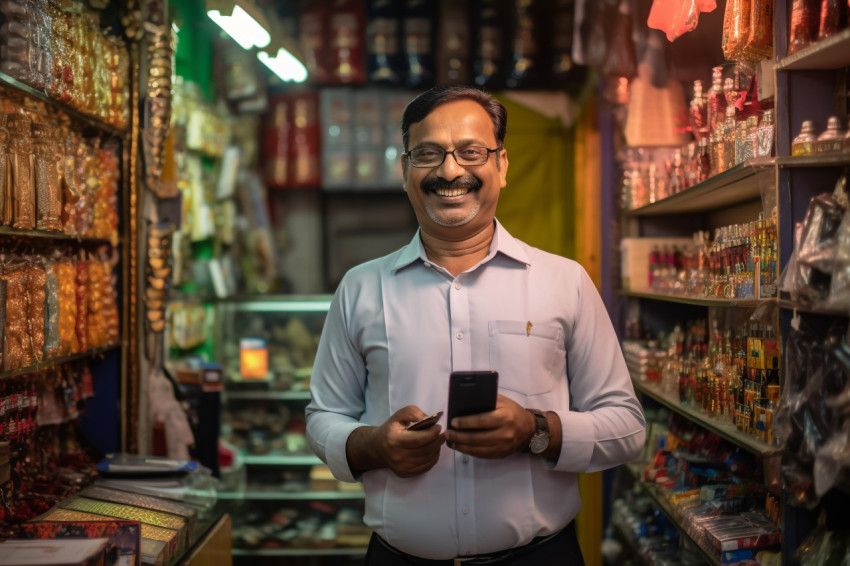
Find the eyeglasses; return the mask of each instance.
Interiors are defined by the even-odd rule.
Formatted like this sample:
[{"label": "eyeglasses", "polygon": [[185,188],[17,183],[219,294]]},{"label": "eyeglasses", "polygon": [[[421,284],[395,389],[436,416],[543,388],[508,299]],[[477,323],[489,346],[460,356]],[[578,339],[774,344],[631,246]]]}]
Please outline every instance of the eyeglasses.
[{"label": "eyeglasses", "polygon": [[488,160],[490,153],[498,151],[498,148],[492,149],[481,146],[472,145],[454,149],[448,152],[442,148],[434,147],[419,148],[408,151],[404,155],[409,158],[411,166],[419,168],[432,168],[442,165],[447,155],[451,154],[457,163],[462,166],[477,166],[484,165]]}]

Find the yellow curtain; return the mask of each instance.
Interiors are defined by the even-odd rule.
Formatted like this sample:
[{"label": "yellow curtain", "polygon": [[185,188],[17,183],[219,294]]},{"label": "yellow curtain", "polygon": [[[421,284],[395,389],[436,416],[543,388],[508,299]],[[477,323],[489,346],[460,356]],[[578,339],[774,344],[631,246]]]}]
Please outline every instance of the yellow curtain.
[{"label": "yellow curtain", "polygon": [[[574,259],[583,265],[599,288],[601,279],[600,260],[601,243],[600,220],[600,178],[599,133],[596,125],[593,99],[586,103],[574,127],[566,129],[558,118],[549,118],[526,106],[502,97],[498,97],[508,111],[508,131],[505,143],[509,159],[507,185],[500,195],[497,217],[513,235],[535,247]],[[583,506],[576,520],[578,538],[587,566],[601,566],[602,514],[602,473],[579,474],[579,488]]]}]

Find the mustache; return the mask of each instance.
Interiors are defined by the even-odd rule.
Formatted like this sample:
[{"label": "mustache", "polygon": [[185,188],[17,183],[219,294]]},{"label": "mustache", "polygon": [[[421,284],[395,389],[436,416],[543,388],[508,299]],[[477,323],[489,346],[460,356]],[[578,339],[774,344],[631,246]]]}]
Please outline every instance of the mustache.
[{"label": "mustache", "polygon": [[477,190],[482,186],[482,182],[478,179],[474,177],[466,179],[458,179],[451,181],[438,177],[433,177],[423,181],[421,184],[421,189],[428,191],[433,191],[439,189],[450,189],[467,188],[473,190]]}]

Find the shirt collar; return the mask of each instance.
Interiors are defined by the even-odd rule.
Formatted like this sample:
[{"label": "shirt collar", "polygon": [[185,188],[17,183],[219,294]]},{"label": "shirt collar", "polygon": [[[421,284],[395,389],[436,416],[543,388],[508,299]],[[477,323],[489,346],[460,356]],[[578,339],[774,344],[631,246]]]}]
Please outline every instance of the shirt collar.
[{"label": "shirt collar", "polygon": [[[520,241],[515,238],[495,219],[495,229],[489,252],[484,262],[491,260],[498,252],[520,263],[530,264],[527,251]],[[420,237],[421,228],[419,228],[409,244],[402,248],[391,269],[395,272],[419,260],[423,262],[429,262]]]}]

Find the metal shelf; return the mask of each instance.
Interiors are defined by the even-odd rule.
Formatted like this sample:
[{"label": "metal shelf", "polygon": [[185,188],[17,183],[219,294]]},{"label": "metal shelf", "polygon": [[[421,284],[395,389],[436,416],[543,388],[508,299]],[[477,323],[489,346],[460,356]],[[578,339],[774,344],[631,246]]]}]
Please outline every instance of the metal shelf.
[{"label": "metal shelf", "polygon": [[834,70],[850,66],[850,29],[845,29],[835,35],[819,41],[799,51],[780,60],[775,67],[780,70]]},{"label": "metal shelf", "polygon": [[703,428],[712,432],[755,455],[766,456],[779,452],[780,448],[761,441],[751,435],[740,432],[733,425],[716,422],[703,413],[692,408],[684,406],[676,399],[632,377],[632,381],[636,391],[651,398],[672,411],[682,415]]},{"label": "metal shelf", "polygon": [[725,299],[703,298],[652,293],[625,291],[619,291],[620,296],[645,299],[700,306],[715,307],[723,307],[730,308],[734,307],[743,308],[755,308],[763,304],[776,301],[772,298],[764,299]]},{"label": "metal shelf", "polygon": [[[773,158],[761,158],[740,164],[676,194],[656,202],[625,212],[630,216],[648,216],[714,210],[727,206],[746,202],[760,198],[763,183],[775,184],[773,173],[775,162]],[[724,190],[734,185],[735,190]]]},{"label": "metal shelf", "polygon": [[261,489],[257,490],[234,491],[224,492],[218,492],[218,498],[225,500],[268,500],[291,501],[305,501],[321,500],[325,501],[340,500],[361,500],[365,498],[365,493],[362,491],[314,491],[292,492],[277,490],[268,490]]},{"label": "metal shelf", "polygon": [[113,345],[113,346],[91,349],[82,353],[54,358],[39,362],[34,365],[23,367],[13,370],[0,372],[0,380],[28,373],[34,373],[49,368],[75,361],[92,358],[110,351],[120,349],[120,345]]},{"label": "metal shelf", "polygon": [[19,92],[24,94],[29,97],[36,99],[64,113],[77,121],[85,124],[90,127],[118,137],[124,137],[129,131],[114,126],[96,117],[88,115],[75,109],[68,105],[58,101],[49,96],[44,92],[38,90],[4,73],[0,72],[0,85],[10,87]]},{"label": "metal shelf", "polygon": [[242,391],[225,390],[223,394],[223,398],[229,401],[234,400],[244,400],[261,401],[265,400],[286,401],[309,401],[311,397],[310,391],[274,391],[264,390]]}]

